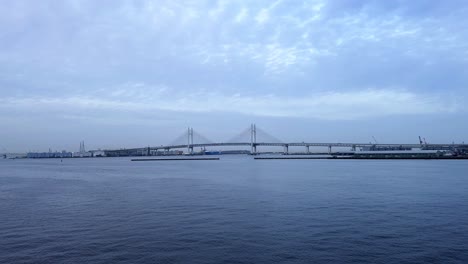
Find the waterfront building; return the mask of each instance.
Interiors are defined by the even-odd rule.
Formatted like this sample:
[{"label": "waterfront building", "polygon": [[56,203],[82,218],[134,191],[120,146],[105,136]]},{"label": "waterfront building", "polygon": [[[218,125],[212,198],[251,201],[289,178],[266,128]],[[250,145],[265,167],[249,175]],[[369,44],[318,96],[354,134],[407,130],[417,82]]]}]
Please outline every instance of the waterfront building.
[{"label": "waterfront building", "polygon": [[70,152],[63,151],[61,152],[31,152],[27,153],[26,157],[29,158],[70,158],[72,157],[72,153]]}]

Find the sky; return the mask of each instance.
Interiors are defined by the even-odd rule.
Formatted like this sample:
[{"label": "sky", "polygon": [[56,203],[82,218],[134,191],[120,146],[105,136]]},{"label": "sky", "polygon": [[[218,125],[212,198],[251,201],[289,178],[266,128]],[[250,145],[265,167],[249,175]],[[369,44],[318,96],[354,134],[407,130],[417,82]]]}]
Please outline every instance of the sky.
[{"label": "sky", "polygon": [[374,142],[373,136],[379,143],[418,143],[418,136],[425,137],[429,143],[447,143],[468,141],[467,108],[464,104],[468,96],[468,2],[464,0],[433,1],[429,0],[301,0],[177,0],[144,0],[138,1],[116,0],[46,0],[40,1],[0,0],[0,152],[62,150],[78,151],[80,141],[84,140],[88,149],[150,146],[168,144],[184,132],[188,126],[212,141],[223,142],[239,134],[253,123],[282,141],[335,142]]}]

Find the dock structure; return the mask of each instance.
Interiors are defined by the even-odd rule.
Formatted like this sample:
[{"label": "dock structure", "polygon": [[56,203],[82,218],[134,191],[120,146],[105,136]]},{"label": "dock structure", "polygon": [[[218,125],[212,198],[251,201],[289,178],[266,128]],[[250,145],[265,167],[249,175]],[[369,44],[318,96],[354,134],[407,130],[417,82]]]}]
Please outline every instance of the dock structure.
[{"label": "dock structure", "polygon": [[159,158],[155,159],[153,158],[135,159],[131,159],[131,161],[194,161],[192,160],[200,161],[219,160],[219,158],[196,158],[190,157],[192,158]]}]

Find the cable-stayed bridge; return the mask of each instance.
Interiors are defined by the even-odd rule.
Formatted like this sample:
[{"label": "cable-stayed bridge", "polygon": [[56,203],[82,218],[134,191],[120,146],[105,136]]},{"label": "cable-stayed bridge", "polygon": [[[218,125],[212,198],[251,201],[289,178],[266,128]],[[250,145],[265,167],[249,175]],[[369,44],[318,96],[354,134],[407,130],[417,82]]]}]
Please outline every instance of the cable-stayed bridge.
[{"label": "cable-stayed bridge", "polygon": [[349,143],[324,143],[302,142],[284,142],[265,131],[259,128],[255,124],[251,124],[251,126],[232,138],[224,142],[215,142],[211,140],[190,128],[176,138],[170,143],[166,145],[148,147],[112,150],[105,150],[107,156],[127,156],[134,155],[149,156],[159,152],[168,153],[175,150],[183,151],[187,154],[195,154],[194,150],[197,148],[204,149],[208,147],[238,147],[249,148],[251,155],[260,154],[257,147],[282,147],[282,154],[290,154],[289,147],[303,147],[303,154],[311,154],[311,148],[316,147],[325,148],[327,153],[331,154],[334,148],[348,148],[350,152],[359,149],[371,149],[406,150],[414,149],[431,150],[461,150],[468,151],[468,144],[408,144]]}]

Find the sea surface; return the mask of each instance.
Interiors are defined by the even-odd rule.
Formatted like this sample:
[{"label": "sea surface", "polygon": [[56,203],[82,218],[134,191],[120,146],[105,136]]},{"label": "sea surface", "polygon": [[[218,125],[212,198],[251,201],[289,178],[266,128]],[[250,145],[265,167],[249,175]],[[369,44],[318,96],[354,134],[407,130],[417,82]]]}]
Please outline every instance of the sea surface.
[{"label": "sea surface", "polygon": [[217,161],[173,161],[133,162],[128,158],[13,160],[0,160],[0,263],[283,263],[468,263],[468,161],[457,160],[254,160],[248,156],[226,156]]}]

